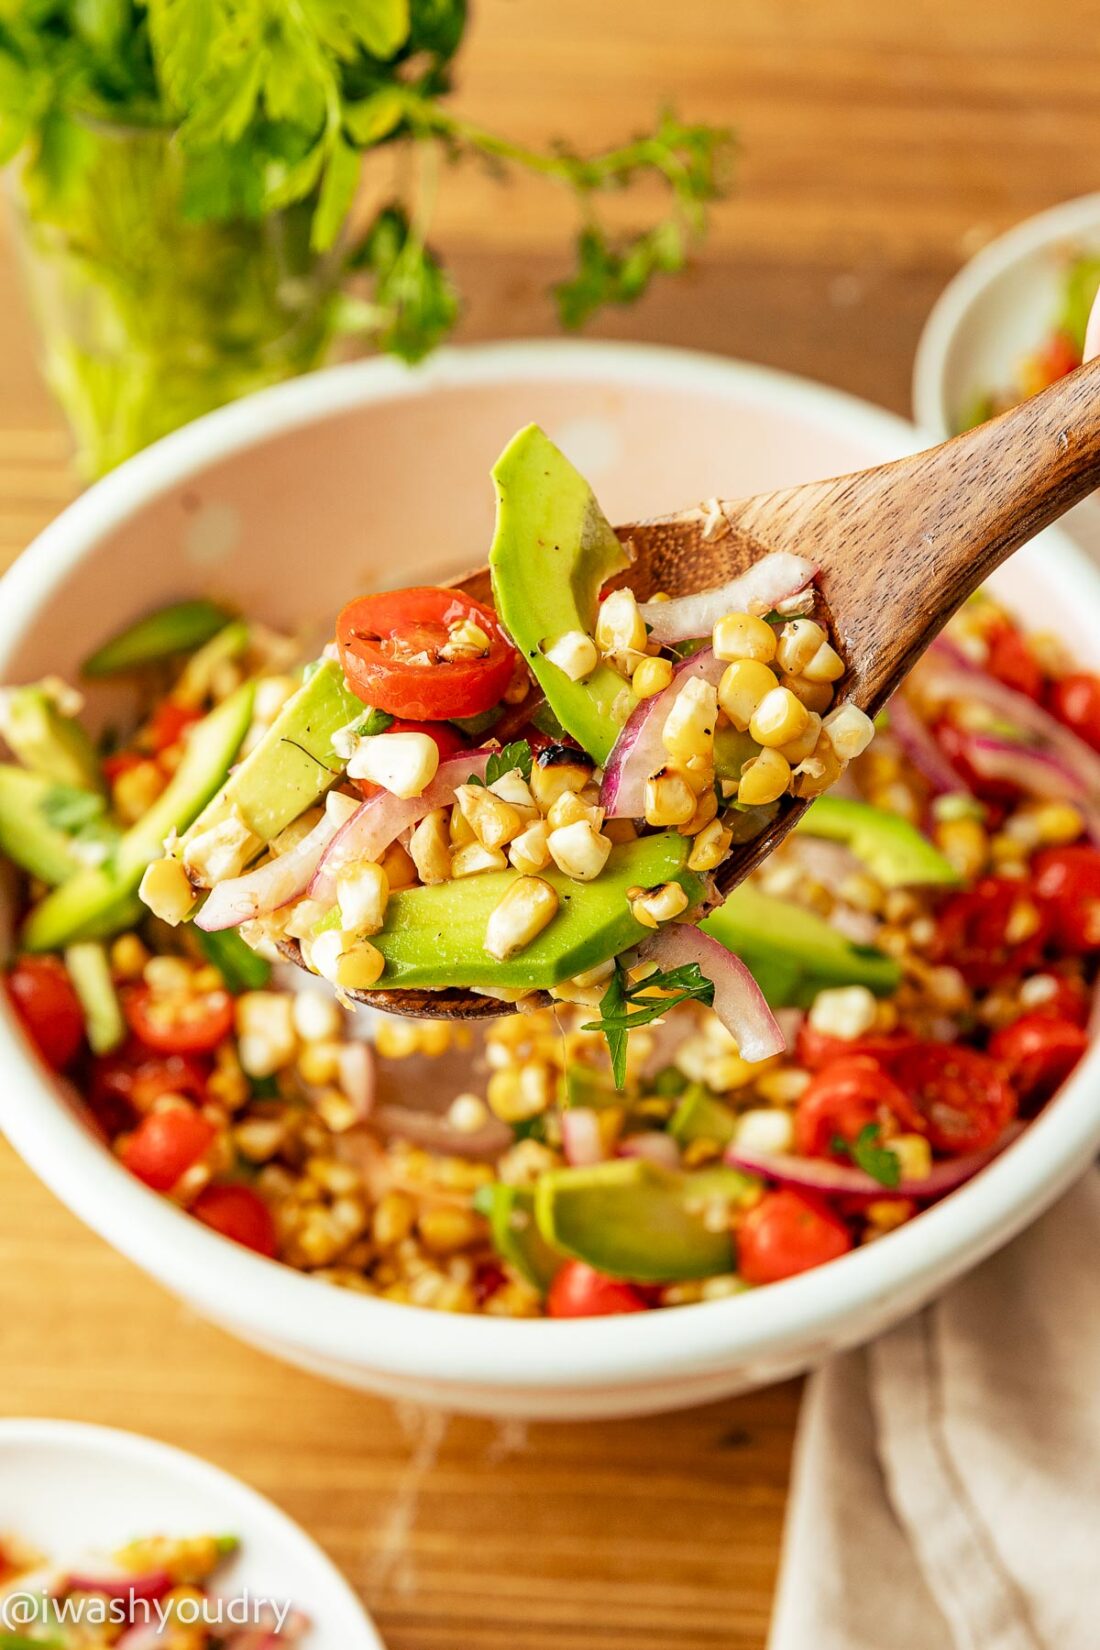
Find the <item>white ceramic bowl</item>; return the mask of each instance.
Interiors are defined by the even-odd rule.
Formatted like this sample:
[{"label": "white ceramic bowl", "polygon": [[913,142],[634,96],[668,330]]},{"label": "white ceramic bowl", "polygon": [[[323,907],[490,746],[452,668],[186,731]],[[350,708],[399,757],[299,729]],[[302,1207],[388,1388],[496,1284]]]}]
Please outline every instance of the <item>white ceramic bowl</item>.
[{"label": "white ceramic bowl", "polygon": [[[1021,360],[1047,340],[1059,310],[1066,262],[1079,252],[1100,253],[1100,193],[1073,199],[1027,219],[985,246],[949,283],[931,311],[919,341],[914,364],[913,405],[915,421],[939,440],[956,432],[978,398],[1014,382]],[[1062,524],[1093,556],[1100,556],[1100,503],[1095,495],[1069,513]]]},{"label": "white ceramic bowl", "polygon": [[[225,1600],[271,1600],[300,1607],[312,1622],[301,1650],[384,1650],[381,1640],[348,1583],[312,1539],[272,1503],[240,1481],[200,1459],[162,1443],[126,1432],[62,1420],[0,1420],[0,1529],[24,1540],[61,1566],[83,1562],[87,1567],[139,1535],[236,1534],[241,1550],[219,1575],[214,1590]],[[17,1629],[18,1621],[7,1620],[0,1631]]]},{"label": "white ceramic bowl", "polygon": [[[330,619],[340,602],[366,585],[421,580],[481,559],[492,520],[488,467],[516,426],[537,418],[589,473],[614,521],[723,493],[734,496],[888,460],[914,448],[916,432],[900,420],[830,390],[749,366],[659,349],[551,342],[447,353],[414,374],[382,362],[342,368],[273,390],[204,419],[141,455],[79,499],[38,539],[0,584],[0,681],[71,671],[81,654],[123,621],[172,596],[210,589],[276,623]],[[615,1319],[523,1322],[441,1315],[332,1289],[225,1242],[134,1181],[89,1135],[39,1069],[8,1015],[0,1011],[0,1122],[18,1151],[69,1207],[137,1263],[224,1327],[286,1359],[351,1384],[473,1412],[566,1418],[620,1415],[696,1403],[793,1373],[886,1327],[1021,1229],[1084,1169],[1100,1141],[1100,1057],[1094,1052],[1028,1135],[968,1186],[894,1235],[813,1273],[731,1300]],[[1000,572],[996,587],[1036,625],[1064,625],[1100,663],[1100,577],[1053,531]]]}]

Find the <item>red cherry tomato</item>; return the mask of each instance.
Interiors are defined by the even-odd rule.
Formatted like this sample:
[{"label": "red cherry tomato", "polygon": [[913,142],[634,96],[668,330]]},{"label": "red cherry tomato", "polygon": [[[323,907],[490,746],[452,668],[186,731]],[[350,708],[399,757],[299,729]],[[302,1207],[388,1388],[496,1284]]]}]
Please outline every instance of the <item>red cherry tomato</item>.
[{"label": "red cherry tomato", "polygon": [[1100,850],[1081,845],[1044,850],[1034,857],[1032,868],[1036,892],[1045,903],[1051,915],[1056,944],[1075,955],[1100,949]]},{"label": "red cherry tomato", "polygon": [[155,997],[145,985],[129,987],[122,993],[122,1005],[127,1022],[134,1034],[144,1046],[158,1053],[171,1054],[194,1054],[210,1052],[219,1046],[232,1032],[234,1021],[234,1006],[232,996],[222,988],[201,992]]},{"label": "red cherry tomato", "polygon": [[783,1189],[768,1193],[749,1211],[740,1227],[737,1240],[739,1272],[746,1282],[759,1285],[777,1282],[837,1258],[852,1249],[852,1238],[843,1221],[821,1202],[804,1193]]},{"label": "red cherry tomato", "polygon": [[[456,729],[446,722],[419,722],[396,718],[386,731],[391,733],[404,732],[422,732],[433,739],[439,752],[439,759],[441,763],[468,747],[468,743]],[[384,788],[367,780],[356,780],[352,782],[364,799],[377,794]]]},{"label": "red cherry tomato", "polygon": [[971,762],[967,753],[968,736],[950,716],[943,716],[933,726],[933,733],[945,756],[973,794],[986,802],[997,803],[1013,801],[1020,795],[1020,788],[1007,780],[990,778],[978,772]]},{"label": "red cherry tomato", "polygon": [[934,960],[955,965],[971,986],[982,989],[1034,968],[1039,963],[1052,928],[1049,913],[1028,884],[1017,879],[990,876],[979,880],[972,888],[953,896],[941,910],[933,952]]},{"label": "red cherry tomato", "polygon": [[101,766],[108,784],[113,785],[124,774],[140,766],[149,759],[136,752],[130,751],[123,751],[114,753],[103,758]]},{"label": "red cherry tomato", "polygon": [[1066,976],[1051,973],[1044,976],[1051,982],[1050,994],[1029,1005],[1027,1012],[1070,1021],[1078,1025],[1085,1025],[1089,1017],[1091,1006],[1090,998],[1083,981],[1075,976]]},{"label": "red cherry tomato", "polygon": [[854,1056],[832,1062],[814,1077],[800,1097],[794,1118],[795,1149],[803,1156],[827,1157],[847,1162],[849,1154],[833,1147],[835,1139],[854,1144],[868,1124],[890,1131],[923,1132],[923,1123],[905,1093],[879,1063],[865,1056]]},{"label": "red cherry tomato", "polygon": [[128,1119],[151,1110],[157,1099],[168,1093],[177,1094],[201,1104],[206,1100],[209,1063],[199,1056],[188,1054],[155,1054],[132,1037],[122,1050],[95,1060],[92,1067],[91,1100],[96,1113],[113,1109]]},{"label": "red cherry tomato", "polygon": [[556,1273],[547,1295],[547,1314],[553,1318],[575,1318],[614,1315],[648,1310],[645,1300],[631,1284],[608,1276],[579,1261],[566,1261]]},{"label": "red cherry tomato", "polygon": [[1028,647],[1025,638],[1011,626],[1005,625],[990,637],[987,667],[992,675],[1009,687],[1035,700],[1042,696],[1044,681],[1043,671]]},{"label": "red cherry tomato", "polygon": [[184,707],[171,700],[164,700],[158,706],[149,725],[149,738],[154,753],[158,755],[178,742],[186,729],[200,718],[201,714],[198,710]]},{"label": "red cherry tomato", "polygon": [[19,957],[5,979],[5,987],[11,1004],[27,1035],[44,1061],[55,1071],[62,1071],[69,1066],[81,1048],[84,1037],[84,1013],[64,965],[56,956],[27,956]]},{"label": "red cherry tomato", "polygon": [[866,1035],[854,1040],[846,1040],[817,1030],[807,1018],[802,1022],[797,1034],[796,1047],[798,1063],[812,1071],[818,1071],[835,1061],[856,1056],[866,1056],[875,1060],[887,1070],[915,1044],[916,1038],[910,1033],[903,1031]]},{"label": "red cherry tomato", "polygon": [[1081,672],[1068,675],[1053,683],[1048,696],[1049,708],[1056,718],[1094,749],[1100,751],[1100,676],[1090,673]]},{"label": "red cherry tomato", "polygon": [[932,1147],[939,1153],[960,1155],[983,1150],[995,1144],[1018,1111],[1016,1097],[995,1060],[966,1047],[924,1041],[912,1052],[896,1075],[921,1116]]},{"label": "red cherry tomato", "polygon": [[1043,1011],[1022,1016],[1019,1020],[998,1030],[990,1041],[988,1054],[1004,1066],[1021,1102],[1031,1105],[1045,1101],[1061,1086],[1088,1047],[1088,1038],[1084,1028],[1070,1020],[1056,1018]]},{"label": "red cherry tomato", "polygon": [[190,1212],[205,1224],[225,1237],[269,1258],[274,1258],[277,1252],[277,1238],[274,1220],[269,1208],[260,1196],[249,1187],[238,1184],[223,1184],[206,1187],[191,1206]]},{"label": "red cherry tomato", "polygon": [[137,1178],[156,1191],[169,1192],[187,1170],[200,1159],[214,1138],[215,1130],[210,1121],[192,1106],[182,1103],[176,1106],[148,1113],[125,1142],[121,1154],[121,1161]]},{"label": "red cherry tomato", "polygon": [[1041,381],[1040,387],[1047,387],[1067,375],[1081,365],[1081,352],[1074,339],[1059,329],[1044,345],[1035,358]]},{"label": "red cherry tomato", "polygon": [[[460,591],[419,587],[358,598],[343,609],[337,622],[337,642],[344,671],[355,693],[366,703],[397,716],[419,721],[439,721],[478,714],[499,704],[510,681],[516,654],[493,611]],[[453,661],[438,656],[449,638],[449,627],[466,618],[477,624],[490,640],[486,657]]]}]

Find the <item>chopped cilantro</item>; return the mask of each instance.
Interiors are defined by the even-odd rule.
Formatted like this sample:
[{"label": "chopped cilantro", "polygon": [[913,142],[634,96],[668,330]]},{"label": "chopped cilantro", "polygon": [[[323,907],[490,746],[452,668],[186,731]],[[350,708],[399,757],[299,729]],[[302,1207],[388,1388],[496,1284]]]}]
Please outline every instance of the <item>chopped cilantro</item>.
[{"label": "chopped cilantro", "polygon": [[855,1141],[851,1142],[836,1134],[831,1141],[831,1149],[835,1154],[848,1156],[854,1164],[885,1188],[894,1189],[901,1183],[901,1163],[899,1157],[889,1146],[882,1143],[880,1124],[868,1123],[860,1131]]},{"label": "chopped cilantro", "polygon": [[490,786],[509,773],[518,769],[525,780],[530,780],[533,763],[533,753],[526,739],[506,744],[500,751],[493,753],[488,757],[485,780],[471,774],[467,783],[486,786]]},{"label": "chopped cilantro", "polygon": [[76,833],[102,818],[105,811],[105,799],[99,794],[59,783],[46,792],[39,805],[40,811],[46,823],[58,830],[69,833]]},{"label": "chopped cilantro", "polygon": [[[609,1051],[616,1088],[622,1091],[626,1082],[627,1039],[630,1031],[646,1026],[686,1001],[699,1001],[710,1007],[714,998],[714,983],[703,976],[697,963],[690,963],[670,970],[654,972],[641,981],[631,981],[622,968],[617,967],[601,1003],[601,1019],[587,1024],[582,1029],[603,1032]],[[656,998],[649,995],[655,990],[673,994]]]}]

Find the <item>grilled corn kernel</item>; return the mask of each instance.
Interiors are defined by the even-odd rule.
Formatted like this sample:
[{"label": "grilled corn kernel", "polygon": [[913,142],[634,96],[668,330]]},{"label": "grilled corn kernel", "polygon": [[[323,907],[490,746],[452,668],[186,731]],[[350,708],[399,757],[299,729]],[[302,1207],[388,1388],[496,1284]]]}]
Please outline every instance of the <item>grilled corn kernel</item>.
[{"label": "grilled corn kernel", "polygon": [[372,735],[361,739],[346,769],[350,778],[368,780],[403,798],[419,797],[435,777],[439,764],[439,748],[429,735],[412,731]]},{"label": "grilled corn kernel", "polygon": [[755,1087],[761,1098],[772,1105],[794,1105],[812,1080],[808,1071],[795,1067],[780,1067],[764,1074],[756,1080]]},{"label": "grilled corn kernel", "polygon": [[564,874],[576,880],[587,881],[595,879],[604,868],[612,846],[610,840],[604,836],[587,820],[578,820],[571,824],[550,831],[547,840],[548,849],[555,863]]},{"label": "grilled corn kernel", "polygon": [[783,674],[780,684],[789,689],[809,711],[825,714],[832,702],[833,692],[831,684],[826,682],[813,682],[801,675]]},{"label": "grilled corn kernel", "polygon": [[464,1134],[474,1134],[480,1131],[489,1120],[490,1114],[485,1103],[479,1095],[471,1092],[458,1094],[451,1103],[446,1114],[448,1123],[458,1132]]},{"label": "grilled corn kernel", "polygon": [[418,1230],[421,1242],[430,1253],[444,1255],[469,1247],[481,1237],[483,1229],[476,1215],[468,1208],[440,1204],[423,1209],[418,1220]]},{"label": "grilled corn kernel", "polygon": [[580,792],[590,780],[593,772],[591,762],[570,760],[545,762],[537,760],[533,766],[530,784],[535,803],[546,812],[563,792]]},{"label": "grilled corn kernel", "polygon": [[298,1055],[297,1068],[300,1076],[305,1083],[316,1086],[336,1083],[340,1069],[340,1052],[341,1044],[335,1041],[323,1042],[318,1041],[306,1044]]},{"label": "grilled corn kernel", "polygon": [[801,675],[809,663],[828,642],[827,634],[819,624],[809,618],[800,618],[789,621],[783,627],[778,640],[776,655],[780,669],[788,674]]},{"label": "grilled corn kernel", "polygon": [[167,776],[160,765],[150,760],[140,762],[120,773],[112,785],[111,792],[114,809],[125,825],[134,824],[146,814],[163,791],[167,783]]},{"label": "grilled corn kernel", "polygon": [[470,825],[479,843],[485,848],[498,849],[503,847],[523,830],[524,822],[516,808],[482,785],[464,784],[456,787],[455,800]]},{"label": "grilled corn kernel", "polygon": [[877,1003],[872,993],[864,986],[854,985],[822,990],[816,996],[809,1012],[809,1022],[814,1029],[824,1034],[848,1041],[857,1039],[872,1029],[876,1022]]},{"label": "grilled corn kernel", "polygon": [[843,659],[830,643],[825,641],[799,673],[808,681],[818,683],[833,683],[844,674],[845,667]]},{"label": "grilled corn kernel", "polygon": [[662,923],[672,920],[686,910],[689,903],[687,894],[677,882],[669,882],[658,887],[640,892],[629,900],[631,912],[635,919],[645,927],[655,929]]},{"label": "grilled corn kernel", "polygon": [[[532,822],[540,815],[530,788],[518,767],[503,775],[488,788],[492,794],[515,809],[524,824]],[[463,817],[459,810],[459,818]]]},{"label": "grilled corn kernel", "polygon": [[714,731],[717,714],[717,694],[714,686],[701,678],[690,678],[679,690],[664,721],[662,742],[667,753],[674,762],[684,764],[693,759],[700,759],[709,764],[713,759]]},{"label": "grilled corn kernel", "polygon": [[341,952],[336,962],[335,984],[346,990],[366,990],[373,986],[381,976],[385,967],[385,959],[381,952],[367,940],[354,942]]},{"label": "grilled corn kernel", "polygon": [[791,789],[796,796],[804,798],[820,795],[839,779],[842,769],[842,764],[833,748],[827,732],[823,728],[811,755],[803,760],[793,771]]},{"label": "grilled corn kernel", "polygon": [[688,868],[693,871],[702,872],[713,870],[721,863],[729,850],[732,840],[732,833],[716,819],[701,830],[695,838],[688,861]]},{"label": "grilled corn kernel", "polygon": [[478,840],[474,831],[465,815],[457,805],[447,810],[449,814],[449,834],[451,845],[456,848],[467,846]]},{"label": "grilled corn kernel", "polygon": [[789,1113],[775,1108],[755,1108],[742,1113],[737,1119],[733,1138],[735,1144],[742,1149],[770,1153],[786,1153],[794,1150],[794,1134],[793,1119]]},{"label": "grilled corn kernel", "polygon": [[499,961],[505,960],[528,945],[552,920],[559,908],[558,894],[550,884],[537,876],[520,876],[507,890],[488,919],[484,944],[485,950]]},{"label": "grilled corn kernel", "polygon": [[874,723],[864,712],[853,704],[844,704],[829,713],[823,720],[823,727],[828,734],[834,750],[842,762],[853,760],[864,752],[874,736]]},{"label": "grilled corn kernel", "polygon": [[170,926],[177,926],[186,918],[194,903],[194,894],[187,876],[181,864],[176,859],[166,858],[153,861],[144,872],[139,888],[140,898],[152,913]]},{"label": "grilled corn kernel", "polygon": [[747,659],[769,664],[775,657],[777,648],[775,630],[764,619],[742,612],[725,615],[713,627],[713,651],[720,660],[731,661]]},{"label": "grilled corn kernel", "polygon": [[238,812],[234,808],[227,817],[187,841],[182,857],[184,867],[191,881],[198,886],[211,888],[220,881],[239,875],[247,863],[261,848],[261,840],[255,836]]},{"label": "grilled corn kernel", "polygon": [[546,821],[540,820],[528,826],[508,847],[508,859],[517,870],[527,874],[533,874],[545,869],[550,860],[550,853],[547,840],[548,826]]},{"label": "grilled corn kernel", "polygon": [[603,825],[603,810],[598,805],[585,801],[582,793],[564,792],[550,807],[546,816],[546,824],[551,831],[579,822],[588,822],[598,829]]},{"label": "grilled corn kernel", "polygon": [[611,592],[602,603],[597,617],[595,641],[603,653],[645,652],[648,638],[646,628],[633,593],[627,589],[619,589]]},{"label": "grilled corn kernel", "polygon": [[645,787],[645,818],[648,824],[659,827],[685,824],[694,814],[697,804],[695,794],[683,776],[669,769],[665,769],[647,779]]},{"label": "grilled corn kernel", "polygon": [[920,1134],[911,1133],[892,1136],[887,1143],[899,1162],[901,1177],[905,1181],[926,1179],[932,1170],[932,1151],[927,1138]]},{"label": "grilled corn kernel", "polygon": [[429,811],[418,823],[409,838],[408,852],[420,881],[426,885],[433,885],[448,880],[452,875],[451,833],[447,809],[441,808]]},{"label": "grilled corn kernel", "polygon": [[467,617],[449,626],[447,642],[439,650],[439,658],[452,661],[480,658],[487,654],[491,645],[489,637],[481,626]]},{"label": "grilled corn kernel", "polygon": [[792,740],[779,747],[781,752],[793,768],[803,761],[813,753],[822,729],[822,719],[818,713],[811,711],[805,711],[806,721],[802,733]]},{"label": "grilled corn kernel", "polygon": [[548,1109],[552,1095],[548,1071],[544,1080],[527,1075],[533,1068],[529,1066],[519,1068],[512,1067],[492,1073],[487,1088],[488,1107],[498,1119],[510,1124],[520,1123],[540,1115]]},{"label": "grilled corn kernel", "polygon": [[371,1222],[371,1236],[380,1249],[391,1249],[405,1240],[411,1233],[416,1219],[416,1208],[412,1198],[402,1191],[390,1191],[383,1196],[374,1209]]},{"label": "grilled corn kernel", "polygon": [[1084,831],[1084,820],[1078,808],[1068,802],[1049,802],[1038,806],[1034,812],[1038,830],[1039,842],[1045,846],[1056,845],[1066,845],[1077,841]]},{"label": "grilled corn kernel", "polygon": [[543,648],[545,658],[563,672],[571,681],[582,681],[594,671],[599,661],[598,651],[593,639],[579,629],[565,633],[549,646]]},{"label": "grilled corn kernel", "polygon": [[757,707],[777,685],[775,673],[766,665],[756,660],[744,659],[729,664],[723,674],[717,692],[718,704],[738,731],[746,731]]},{"label": "grilled corn kernel", "polygon": [[775,800],[787,790],[791,780],[791,767],[778,750],[764,749],[743,768],[738,787],[738,801],[749,805],[764,804]]},{"label": "grilled corn kernel", "polygon": [[671,662],[663,658],[646,657],[637,666],[633,674],[631,684],[634,694],[640,699],[651,697],[663,692],[671,683],[673,678],[673,668]]},{"label": "grilled corn kernel", "polygon": [[385,872],[379,864],[365,860],[348,868],[337,877],[336,889],[342,927],[365,935],[378,932],[384,924],[389,888]]},{"label": "grilled corn kernel", "polygon": [[386,1059],[402,1059],[411,1057],[420,1051],[420,1026],[413,1020],[384,1018],[379,1021],[374,1034],[374,1047],[379,1057]]},{"label": "grilled corn kernel", "polygon": [[679,827],[683,835],[695,835],[713,821],[718,811],[718,801],[712,780],[698,798],[695,811],[690,819]]},{"label": "grilled corn kernel", "polygon": [[134,980],[140,978],[146,965],[150,960],[150,954],[138,936],[132,933],[122,935],[112,943],[110,951],[110,961],[112,972],[116,978],[124,980]]},{"label": "grilled corn kernel", "polygon": [[808,725],[809,713],[797,698],[786,688],[778,686],[769,692],[756,708],[749,725],[750,736],[760,745],[771,748],[779,748],[798,740]]},{"label": "grilled corn kernel", "polygon": [[459,879],[484,872],[505,870],[508,862],[503,849],[488,848],[476,842],[454,852],[451,862],[451,874],[455,879]]},{"label": "grilled corn kernel", "polygon": [[604,821],[603,832],[615,845],[636,840],[638,833],[632,821],[628,819],[612,819]]}]

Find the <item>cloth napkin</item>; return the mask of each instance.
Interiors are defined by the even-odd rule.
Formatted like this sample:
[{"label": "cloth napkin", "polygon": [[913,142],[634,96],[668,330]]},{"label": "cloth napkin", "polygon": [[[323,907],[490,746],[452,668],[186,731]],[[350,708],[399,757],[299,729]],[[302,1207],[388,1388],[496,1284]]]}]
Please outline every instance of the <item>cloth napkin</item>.
[{"label": "cloth napkin", "polygon": [[835,1358],[813,1377],[808,1389],[798,1439],[783,1562],[768,1650],[1100,1650],[1100,1171],[1095,1169],[1034,1227],[916,1316],[866,1348]]}]

